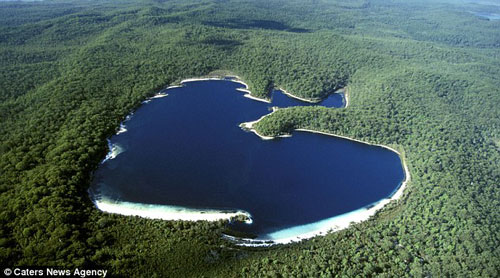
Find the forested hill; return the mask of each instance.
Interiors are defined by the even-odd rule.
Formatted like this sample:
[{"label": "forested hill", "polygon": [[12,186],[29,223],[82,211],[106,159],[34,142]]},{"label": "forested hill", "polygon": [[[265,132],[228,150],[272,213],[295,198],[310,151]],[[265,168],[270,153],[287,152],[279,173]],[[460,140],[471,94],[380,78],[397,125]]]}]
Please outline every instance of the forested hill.
[{"label": "forested hill", "polygon": [[[169,1],[91,0],[0,2],[0,197],[2,208],[0,215],[0,265],[7,266],[101,267],[124,277],[336,277],[498,277],[500,266],[500,62],[500,21],[477,16],[483,12],[500,14],[497,1],[299,0],[175,0]],[[214,71],[218,74],[236,74],[248,83],[253,94],[265,97],[272,87],[281,87],[298,96],[313,99],[322,98],[339,88],[348,86],[349,107],[344,109],[305,107],[282,109],[262,121],[256,128],[264,134],[281,134],[303,127],[335,133],[374,143],[391,145],[402,152],[413,176],[402,199],[391,204],[371,220],[342,231],[296,244],[258,249],[238,247],[220,237],[225,223],[162,221],[105,214],[95,209],[87,194],[92,172],[107,153],[106,138],[115,133],[120,122],[145,99],[163,88],[184,78],[208,75]]]}]

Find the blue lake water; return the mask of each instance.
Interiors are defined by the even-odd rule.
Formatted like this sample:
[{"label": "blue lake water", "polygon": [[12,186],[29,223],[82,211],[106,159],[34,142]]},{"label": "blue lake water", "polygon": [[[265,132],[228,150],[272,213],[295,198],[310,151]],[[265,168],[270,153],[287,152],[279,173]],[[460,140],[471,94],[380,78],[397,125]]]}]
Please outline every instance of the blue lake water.
[{"label": "blue lake water", "polygon": [[[186,83],[182,88],[167,89],[168,96],[156,99],[141,106],[125,124],[128,131],[111,137],[109,143],[122,151],[114,158],[106,161],[94,172],[94,179],[90,190],[95,198],[127,203],[165,205],[189,208],[228,210],[242,210],[248,212],[253,220],[253,224],[232,224],[232,229],[255,235],[260,239],[266,239],[270,233],[297,226],[315,222],[365,207],[389,196],[400,184],[405,177],[399,156],[388,149],[329,136],[304,132],[294,132],[292,137],[264,141],[254,134],[243,130],[239,127],[240,123],[255,120],[270,112],[272,106],[312,105],[288,97],[279,92],[273,92],[273,103],[269,104],[243,97],[244,93],[236,90],[242,84],[226,81],[199,81]],[[342,94],[334,94],[321,103],[333,107],[343,107]]]}]

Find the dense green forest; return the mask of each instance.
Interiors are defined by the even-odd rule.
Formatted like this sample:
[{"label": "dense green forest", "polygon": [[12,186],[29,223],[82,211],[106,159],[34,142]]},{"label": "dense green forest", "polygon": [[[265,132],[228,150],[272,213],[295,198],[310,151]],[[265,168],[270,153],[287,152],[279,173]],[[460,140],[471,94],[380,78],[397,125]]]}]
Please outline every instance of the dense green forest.
[{"label": "dense green forest", "polygon": [[[0,265],[8,266],[102,267],[115,276],[132,277],[495,277],[500,274],[500,22],[476,16],[476,12],[500,12],[499,1],[309,0],[102,0],[49,0],[34,2],[0,2],[0,201]],[[264,98],[272,87],[281,87],[298,96],[313,99],[324,97],[341,87],[348,87],[350,106],[344,109],[301,107],[282,109],[263,119],[256,127],[260,133],[272,135],[292,132],[296,128],[316,129],[375,143],[391,145],[401,151],[412,174],[412,179],[401,199],[390,204],[370,220],[345,230],[299,243],[265,248],[239,247],[220,237],[225,223],[165,221],[107,214],[96,210],[87,193],[92,173],[107,153],[106,138],[114,134],[124,117],[157,91],[183,78],[201,76],[223,69],[238,75],[248,83],[253,94]]]}]

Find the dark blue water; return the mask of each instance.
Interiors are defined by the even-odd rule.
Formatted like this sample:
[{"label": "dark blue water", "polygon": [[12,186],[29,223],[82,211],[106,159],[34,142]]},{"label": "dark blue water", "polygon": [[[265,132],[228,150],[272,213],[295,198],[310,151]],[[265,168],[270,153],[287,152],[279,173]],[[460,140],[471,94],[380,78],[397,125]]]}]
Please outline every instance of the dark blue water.
[{"label": "dark blue water", "polygon": [[156,99],[140,107],[126,124],[128,131],[110,138],[112,144],[118,145],[125,150],[115,158],[105,162],[95,173],[91,190],[102,197],[135,203],[173,205],[194,208],[238,209],[248,211],[254,220],[252,225],[235,225],[236,229],[262,236],[271,232],[328,218],[361,208],[389,196],[405,177],[399,156],[395,153],[386,149],[339,138],[305,132],[294,132],[292,137],[264,141],[254,134],[243,130],[239,127],[240,123],[255,120],[268,113],[271,106],[287,106],[275,94],[272,99],[280,103],[268,104],[243,97],[243,93],[235,90],[242,84],[225,81],[202,81],[186,83],[183,88],[169,89],[167,97]]}]

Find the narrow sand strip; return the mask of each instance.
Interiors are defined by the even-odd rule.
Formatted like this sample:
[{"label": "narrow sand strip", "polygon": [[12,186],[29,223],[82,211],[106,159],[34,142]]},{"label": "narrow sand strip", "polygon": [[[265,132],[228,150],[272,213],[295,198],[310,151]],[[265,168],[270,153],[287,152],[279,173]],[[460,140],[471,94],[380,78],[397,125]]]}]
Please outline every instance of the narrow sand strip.
[{"label": "narrow sand strip", "polygon": [[[202,77],[198,78],[188,78],[181,81],[180,80],[180,84],[183,84],[189,82],[201,81],[216,80],[224,80],[223,78],[215,77]],[[229,82],[229,79],[228,80]]]},{"label": "narrow sand strip", "polygon": [[171,89],[177,88],[181,88],[184,86],[180,85],[171,85],[167,87],[166,90]]},{"label": "narrow sand strip", "polygon": [[244,129],[254,133],[255,134],[259,137],[264,140],[268,140],[275,139],[275,137],[267,136],[262,135],[257,132],[256,129],[253,128],[253,125],[259,121],[260,119],[258,120],[249,122],[241,123],[239,126]]},{"label": "narrow sand strip", "polygon": [[129,216],[138,216],[152,219],[173,220],[196,221],[207,221],[230,220],[235,218],[242,217],[246,219],[244,223],[251,224],[252,222],[251,216],[248,212],[240,210],[236,211],[227,211],[207,209],[193,209],[176,206],[144,204],[120,201],[116,201],[97,199],[93,201],[98,209],[105,212]]},{"label": "narrow sand strip", "polygon": [[[323,100],[322,99],[316,100],[308,99],[300,97],[299,97],[288,92],[284,89],[280,87],[279,90],[283,92],[286,95],[292,98],[302,101],[310,103],[319,103]],[[343,87],[345,88],[341,88],[332,93],[333,94],[339,93],[343,94],[345,103],[343,108],[344,108],[348,107],[349,103],[347,88],[348,87]]]},{"label": "narrow sand strip", "polygon": [[238,88],[235,90],[240,91],[246,93],[245,95],[244,93],[244,97],[254,100],[263,102],[267,103],[271,103],[271,101],[267,99],[259,98],[251,95],[251,92],[247,89]]},{"label": "narrow sand strip", "polygon": [[347,108],[349,105],[349,92],[347,87],[345,87],[341,89],[338,90],[343,90],[343,94],[345,103],[344,108]]},{"label": "narrow sand strip", "polygon": [[152,97],[151,98],[151,99],[162,98],[168,96],[168,94],[166,93],[159,93],[157,94]]},{"label": "narrow sand strip", "polygon": [[347,86],[342,88],[341,88],[335,91],[333,94],[341,94],[343,95],[344,105],[342,108],[347,108],[349,105],[349,99],[348,90]]},{"label": "narrow sand strip", "polygon": [[300,100],[305,102],[312,103],[318,103],[322,101],[320,100],[313,100],[300,97],[294,95],[288,92],[284,89],[281,87],[278,89],[283,92],[286,95],[292,98]]}]

